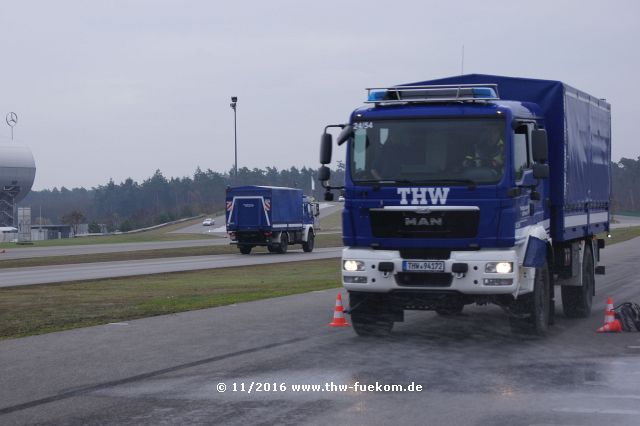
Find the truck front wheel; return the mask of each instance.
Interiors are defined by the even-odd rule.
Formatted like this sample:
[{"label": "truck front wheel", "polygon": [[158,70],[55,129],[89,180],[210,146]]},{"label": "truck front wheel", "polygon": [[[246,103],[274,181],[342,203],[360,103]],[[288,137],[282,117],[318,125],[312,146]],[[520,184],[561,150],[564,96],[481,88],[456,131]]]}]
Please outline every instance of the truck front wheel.
[{"label": "truck front wheel", "polygon": [[595,285],[594,269],[592,249],[588,241],[585,246],[582,268],[582,286],[562,286],[561,291],[563,310],[566,316],[572,318],[585,318],[589,316],[591,312],[593,292]]},{"label": "truck front wheel", "polygon": [[546,259],[544,264],[541,268],[536,268],[535,273],[534,288],[533,292],[522,297],[515,301],[512,307],[512,311],[514,315],[510,317],[510,324],[513,332],[541,336],[545,335],[548,330],[550,319],[550,311],[555,308],[551,304],[550,276]]},{"label": "truck front wheel", "polygon": [[246,255],[250,254],[252,249],[252,246],[242,245],[238,247],[241,254],[245,254]]},{"label": "truck front wheel", "polygon": [[444,307],[440,307],[435,309],[436,313],[441,316],[453,316],[461,314],[464,308],[464,304],[452,304],[454,305],[449,305]]},{"label": "truck front wheel", "polygon": [[302,243],[303,251],[306,252],[312,252],[314,247],[314,235],[313,231],[310,230],[307,239],[307,241]]},{"label": "truck front wheel", "polygon": [[371,336],[379,337],[389,335],[393,327],[393,319],[386,308],[383,296],[351,293],[350,296],[351,320],[353,328],[357,335],[364,337]]}]

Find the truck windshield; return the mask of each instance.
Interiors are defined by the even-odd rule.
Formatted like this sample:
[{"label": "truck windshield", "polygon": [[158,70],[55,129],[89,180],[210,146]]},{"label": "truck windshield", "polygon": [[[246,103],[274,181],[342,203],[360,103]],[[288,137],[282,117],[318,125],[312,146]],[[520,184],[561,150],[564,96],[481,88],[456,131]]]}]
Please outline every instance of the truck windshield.
[{"label": "truck windshield", "polygon": [[505,121],[500,119],[454,118],[440,119],[388,120],[354,122],[355,135],[350,148],[350,175],[355,184],[366,184],[377,183],[381,184],[430,182],[457,185],[466,185],[471,182],[484,184],[497,183],[502,178],[504,171],[505,135]]}]

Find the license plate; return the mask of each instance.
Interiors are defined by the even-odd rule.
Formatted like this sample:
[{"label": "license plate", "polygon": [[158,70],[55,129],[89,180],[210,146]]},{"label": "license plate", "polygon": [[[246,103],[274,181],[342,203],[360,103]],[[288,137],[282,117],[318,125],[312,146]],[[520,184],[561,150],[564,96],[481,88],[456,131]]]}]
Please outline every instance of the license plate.
[{"label": "license plate", "polygon": [[403,261],[403,271],[418,272],[444,272],[444,261]]}]

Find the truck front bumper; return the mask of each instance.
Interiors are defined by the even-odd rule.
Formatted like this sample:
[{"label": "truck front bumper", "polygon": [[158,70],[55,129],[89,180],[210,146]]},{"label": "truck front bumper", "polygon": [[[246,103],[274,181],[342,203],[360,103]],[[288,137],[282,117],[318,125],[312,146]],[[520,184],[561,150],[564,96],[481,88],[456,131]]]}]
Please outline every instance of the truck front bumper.
[{"label": "truck front bumper", "polygon": [[[378,250],[363,248],[344,248],[342,258],[342,284],[348,291],[373,292],[382,293],[396,291],[454,291],[470,295],[499,295],[510,294],[515,297],[532,291],[535,268],[522,267],[519,263],[516,249],[492,249],[472,251],[451,251],[449,259],[414,259],[402,258],[399,251],[389,250]],[[442,272],[418,272],[407,270],[406,261],[415,262],[432,261],[445,263]],[[487,264],[510,263],[512,267],[509,273],[488,272],[492,268]],[[345,269],[345,261],[352,261],[349,269],[354,269],[353,265],[358,264],[357,270],[349,271]],[[466,272],[452,272],[452,269],[460,270],[466,268]]]}]

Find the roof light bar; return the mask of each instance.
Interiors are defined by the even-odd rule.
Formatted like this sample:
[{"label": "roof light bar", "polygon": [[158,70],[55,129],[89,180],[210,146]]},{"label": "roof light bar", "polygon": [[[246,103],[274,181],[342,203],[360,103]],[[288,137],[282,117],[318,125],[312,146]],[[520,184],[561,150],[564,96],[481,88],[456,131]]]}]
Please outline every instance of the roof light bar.
[{"label": "roof light bar", "polygon": [[418,103],[469,102],[499,100],[498,89],[496,84],[462,84],[458,85],[435,85],[413,86],[398,86],[386,88],[367,88],[368,96],[366,103],[385,104],[406,103],[413,102]]}]

